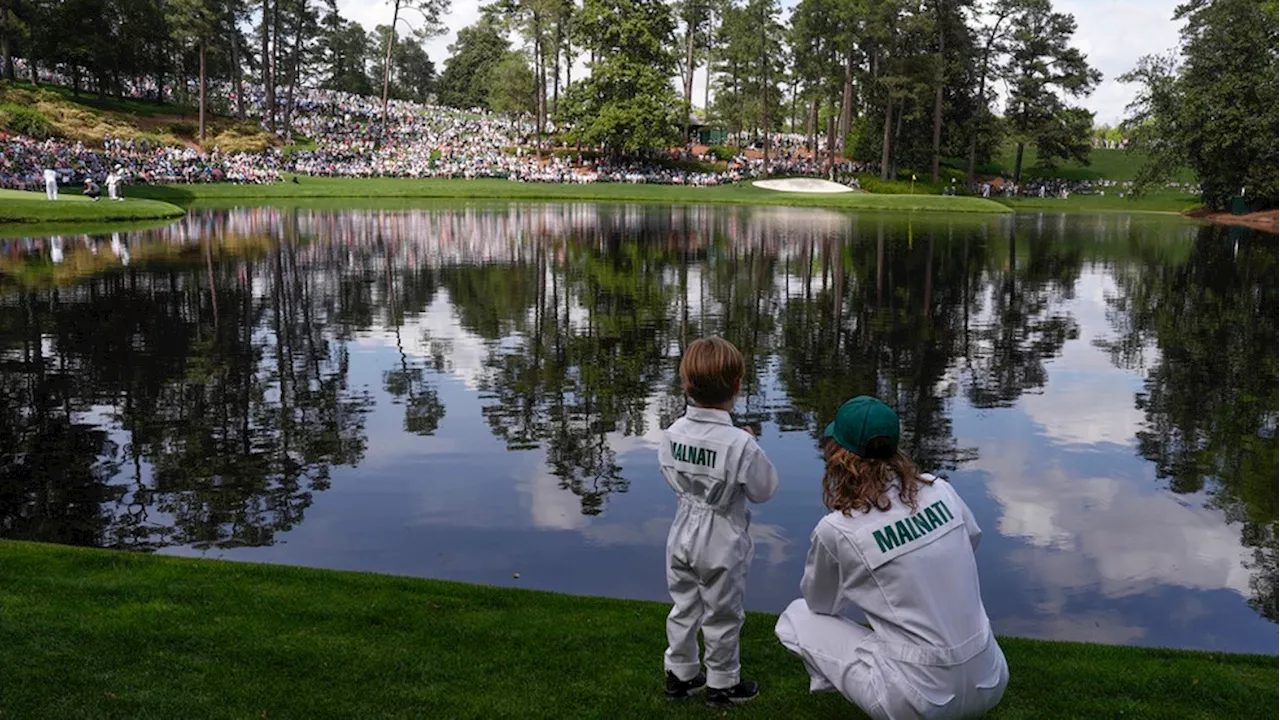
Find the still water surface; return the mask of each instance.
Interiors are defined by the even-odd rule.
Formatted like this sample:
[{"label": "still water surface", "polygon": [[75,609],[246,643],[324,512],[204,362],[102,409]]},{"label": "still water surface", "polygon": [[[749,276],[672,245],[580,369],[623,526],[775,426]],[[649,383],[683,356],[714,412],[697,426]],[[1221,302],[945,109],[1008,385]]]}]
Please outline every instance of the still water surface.
[{"label": "still water surface", "polygon": [[810,530],[821,514],[817,434],[848,396],[876,393],[900,411],[906,448],[923,467],[949,475],[986,531],[979,559],[987,608],[998,632],[1038,637],[1275,653],[1277,645],[1277,249],[1274,237],[1150,216],[888,217],[806,210],[537,204],[380,210],[205,209],[168,228],[112,235],[0,239],[0,534],[10,538],[413,575],[662,601],[663,544],[675,503],[655,464],[660,431],[683,411],[677,372],[681,345],[709,332],[728,336],[749,360],[737,421],[755,426],[780,473],[781,489],[752,522],[758,551],[747,591],[750,608],[777,611],[796,595]]}]

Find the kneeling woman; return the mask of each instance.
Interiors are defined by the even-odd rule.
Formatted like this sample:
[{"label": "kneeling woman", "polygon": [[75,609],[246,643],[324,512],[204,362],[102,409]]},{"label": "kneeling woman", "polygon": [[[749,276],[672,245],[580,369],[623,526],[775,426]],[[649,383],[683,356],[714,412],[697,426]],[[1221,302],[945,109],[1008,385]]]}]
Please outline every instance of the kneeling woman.
[{"label": "kneeling woman", "polygon": [[[831,511],[814,529],[801,587],[803,598],[793,601],[777,622],[776,633],[786,648],[801,657],[811,677],[811,691],[837,690],[873,718],[963,718],[981,715],[999,703],[1009,678],[1005,659],[993,635],[981,598],[975,555],[981,533],[969,509],[947,481],[920,473],[912,460],[898,449],[899,422],[895,413],[878,399],[862,396],[845,403],[825,433],[824,505]],[[871,631],[839,614],[843,610],[865,612]]]}]

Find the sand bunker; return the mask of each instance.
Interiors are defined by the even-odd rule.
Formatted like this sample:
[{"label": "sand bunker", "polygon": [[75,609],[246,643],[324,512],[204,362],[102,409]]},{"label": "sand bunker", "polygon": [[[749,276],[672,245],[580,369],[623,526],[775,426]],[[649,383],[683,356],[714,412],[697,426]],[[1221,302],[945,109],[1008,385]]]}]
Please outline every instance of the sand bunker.
[{"label": "sand bunker", "polygon": [[752,184],[764,189],[786,192],[817,193],[839,193],[850,192],[854,190],[847,186],[825,180],[809,178],[795,178],[791,179],[756,181]]}]

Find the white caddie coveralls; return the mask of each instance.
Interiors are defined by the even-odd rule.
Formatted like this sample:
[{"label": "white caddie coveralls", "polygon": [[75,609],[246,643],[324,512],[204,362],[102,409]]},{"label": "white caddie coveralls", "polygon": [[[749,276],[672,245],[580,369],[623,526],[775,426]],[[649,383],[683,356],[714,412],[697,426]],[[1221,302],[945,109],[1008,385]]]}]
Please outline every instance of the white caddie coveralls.
[{"label": "white caddie coveralls", "polygon": [[658,454],[662,473],[680,501],[667,541],[667,583],[674,605],[667,619],[668,648],[665,653],[664,668],[686,682],[697,676],[700,671],[698,637],[701,628],[706,646],[705,661],[709,688],[730,688],[740,683],[739,636],[745,617],[743,604],[747,572],[753,556],[753,543],[749,534],[750,512],[746,502],[762,503],[772,498],[778,483],[775,469],[751,433],[734,426],[727,411],[689,406],[684,416],[667,429]]},{"label": "white caddie coveralls", "polygon": [[[981,533],[969,509],[947,480],[935,479],[932,485],[920,485],[915,512],[899,501],[896,486],[888,490],[893,504],[888,511],[829,513],[815,527],[801,585],[803,598],[793,601],[780,617],[775,631],[784,646],[801,657],[811,676],[811,691],[837,690],[873,718],[963,718],[979,716],[999,703],[1008,681],[1007,663],[993,635],[980,593],[975,556]],[[838,614],[845,609],[863,611],[874,632]]]},{"label": "white caddie coveralls", "polygon": [[46,191],[46,196],[48,200],[58,200],[58,177],[56,172],[52,169],[45,169],[43,172],[43,177],[45,181]]}]

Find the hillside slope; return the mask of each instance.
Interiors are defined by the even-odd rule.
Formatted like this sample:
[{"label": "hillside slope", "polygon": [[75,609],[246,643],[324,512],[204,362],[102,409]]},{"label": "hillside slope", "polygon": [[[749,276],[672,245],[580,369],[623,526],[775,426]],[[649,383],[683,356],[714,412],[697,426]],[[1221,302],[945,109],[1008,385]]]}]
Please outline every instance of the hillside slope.
[{"label": "hillside slope", "polygon": [[[194,108],[109,97],[100,99],[89,94],[76,95],[68,88],[0,83],[0,133],[18,134],[41,139],[52,137],[81,142],[94,147],[100,147],[105,137],[146,141],[153,145],[183,145],[195,147],[198,130],[198,113]],[[274,142],[270,135],[252,122],[242,122],[232,118],[208,115],[205,147],[211,149],[216,146],[224,152],[260,152]]]}]

